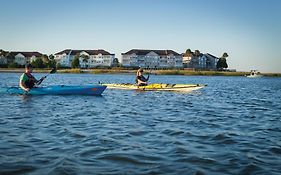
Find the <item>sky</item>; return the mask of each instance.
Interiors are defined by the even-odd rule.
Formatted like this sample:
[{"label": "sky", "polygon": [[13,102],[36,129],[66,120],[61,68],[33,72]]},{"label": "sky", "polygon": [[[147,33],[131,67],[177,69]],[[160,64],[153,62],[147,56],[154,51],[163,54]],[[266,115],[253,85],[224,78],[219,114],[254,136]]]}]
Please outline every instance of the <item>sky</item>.
[{"label": "sky", "polygon": [[171,49],[179,53],[184,53],[186,49],[199,50],[203,53],[208,53],[220,57],[225,51],[229,56],[227,60],[230,69],[235,69],[239,71],[248,71],[255,69],[267,73],[272,72],[281,73],[281,1],[276,0],[163,0],[0,0],[0,49],[8,51],[36,51],[50,55],[66,49],[103,49],[115,54],[120,60],[121,54],[133,49]]}]

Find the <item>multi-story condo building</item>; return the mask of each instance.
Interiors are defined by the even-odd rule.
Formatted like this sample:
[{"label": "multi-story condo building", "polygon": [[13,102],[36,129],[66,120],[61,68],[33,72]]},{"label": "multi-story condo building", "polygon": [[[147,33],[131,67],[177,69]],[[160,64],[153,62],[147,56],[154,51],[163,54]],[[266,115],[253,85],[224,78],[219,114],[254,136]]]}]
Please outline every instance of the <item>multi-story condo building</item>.
[{"label": "multi-story condo building", "polygon": [[95,50],[75,50],[68,49],[64,50],[55,54],[55,60],[63,67],[71,67],[71,64],[75,57],[75,56],[79,56],[79,63],[81,68],[86,68],[103,67],[111,67],[113,63],[114,57],[115,59],[115,54],[112,54],[106,51],[101,49]]},{"label": "multi-story condo building", "polygon": [[25,65],[27,63],[34,61],[38,58],[42,57],[42,53],[36,52],[13,52],[15,51],[8,53],[11,54],[14,58],[14,62],[20,65]]},{"label": "multi-story condo building", "polygon": [[137,49],[133,49],[129,51],[121,54],[121,62],[122,66],[127,67],[133,67],[154,68],[181,68],[183,67],[182,60],[182,55],[181,55],[176,52],[172,50],[147,50]]},{"label": "multi-story condo building", "polygon": [[184,68],[204,69],[212,70],[216,69],[217,61],[218,63],[219,58],[212,55],[208,53],[206,54],[198,53],[200,54],[196,54],[193,52],[189,52],[191,53],[186,53],[182,54],[183,56],[183,64]]}]

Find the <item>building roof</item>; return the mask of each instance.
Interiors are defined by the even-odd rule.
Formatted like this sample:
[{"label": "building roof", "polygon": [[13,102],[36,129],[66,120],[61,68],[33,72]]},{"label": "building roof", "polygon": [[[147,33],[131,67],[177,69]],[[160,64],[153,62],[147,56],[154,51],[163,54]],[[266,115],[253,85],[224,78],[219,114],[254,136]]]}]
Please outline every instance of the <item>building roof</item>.
[{"label": "building roof", "polygon": [[179,56],[180,54],[172,50],[147,50],[137,49],[133,49],[125,53],[122,53],[122,55],[129,55],[133,54],[140,55],[146,55],[151,52],[154,52],[159,55],[163,56],[171,54]]},{"label": "building roof", "polygon": [[13,51],[14,52],[10,52],[10,54],[15,56],[19,54],[21,54],[25,56],[26,57],[33,57],[31,56],[41,57],[42,55],[42,53],[36,52],[27,52]]},{"label": "building roof", "polygon": [[110,54],[110,53],[102,49],[94,50],[75,50],[68,49],[64,50],[55,54],[55,55],[59,55],[64,54],[64,53],[68,55],[70,52],[70,55],[74,55],[78,54],[82,52],[85,52],[89,54],[90,55],[96,55],[100,54],[105,55],[113,55],[115,54]]},{"label": "building roof", "polygon": [[62,51],[54,54],[55,55],[60,55],[64,54],[64,53],[68,55],[70,53],[71,49],[66,49]]},{"label": "building roof", "polygon": [[219,59],[219,58],[211,54],[207,53],[206,55],[207,55],[214,58]]}]

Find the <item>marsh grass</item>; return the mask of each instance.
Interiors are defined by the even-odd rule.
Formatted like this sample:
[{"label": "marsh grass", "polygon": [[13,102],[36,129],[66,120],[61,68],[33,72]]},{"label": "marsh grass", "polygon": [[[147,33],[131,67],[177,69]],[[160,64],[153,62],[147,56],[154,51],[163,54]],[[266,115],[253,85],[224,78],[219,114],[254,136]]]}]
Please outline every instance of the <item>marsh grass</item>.
[{"label": "marsh grass", "polygon": [[[243,76],[248,75],[251,73],[249,72],[237,72],[217,71],[199,71],[189,70],[175,69],[171,69],[169,70],[153,70],[152,69],[151,74],[162,75],[177,75],[198,76]],[[58,68],[57,73],[81,73],[102,74],[118,74],[122,73],[127,74],[127,73],[132,74],[136,73],[136,70],[131,69],[113,68],[106,68],[104,69],[59,69]],[[0,68],[0,72],[15,72],[19,73],[20,72],[24,72],[23,68],[14,69],[4,68]],[[268,77],[281,77],[281,73],[261,73],[261,75]],[[49,73],[51,69],[34,69],[35,74],[36,73]],[[148,70],[144,70],[145,74],[146,74],[150,71]]]}]

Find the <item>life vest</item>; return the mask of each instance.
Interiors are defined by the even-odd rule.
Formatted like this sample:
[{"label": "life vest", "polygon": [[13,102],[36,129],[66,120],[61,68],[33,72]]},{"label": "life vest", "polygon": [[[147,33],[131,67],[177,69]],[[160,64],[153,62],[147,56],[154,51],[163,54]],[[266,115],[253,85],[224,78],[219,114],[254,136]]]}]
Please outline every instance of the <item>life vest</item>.
[{"label": "life vest", "polygon": [[139,86],[143,86],[147,85],[143,83],[138,84],[138,80],[140,80],[144,82],[147,82],[149,80],[147,79],[142,75],[141,76],[137,76],[136,78],[136,82]]},{"label": "life vest", "polygon": [[24,82],[25,86],[29,88],[33,88],[36,82],[36,80],[31,74],[25,73],[25,74],[28,78],[29,79]]}]

